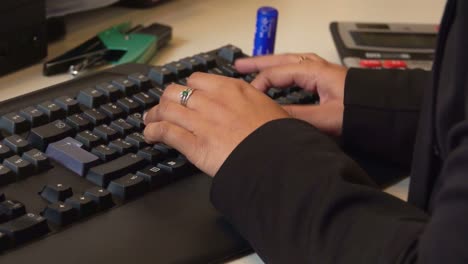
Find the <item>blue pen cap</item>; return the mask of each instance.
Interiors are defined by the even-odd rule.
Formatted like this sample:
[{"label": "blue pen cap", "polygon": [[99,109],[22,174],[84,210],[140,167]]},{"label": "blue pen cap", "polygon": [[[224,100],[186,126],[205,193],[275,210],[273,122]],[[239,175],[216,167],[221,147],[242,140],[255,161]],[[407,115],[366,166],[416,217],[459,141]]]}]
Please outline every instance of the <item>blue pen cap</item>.
[{"label": "blue pen cap", "polygon": [[278,10],[272,7],[264,6],[266,7],[260,7],[257,11],[257,15],[255,36],[254,41],[253,56],[263,55],[270,54],[274,53],[275,41],[277,24],[278,20]]}]

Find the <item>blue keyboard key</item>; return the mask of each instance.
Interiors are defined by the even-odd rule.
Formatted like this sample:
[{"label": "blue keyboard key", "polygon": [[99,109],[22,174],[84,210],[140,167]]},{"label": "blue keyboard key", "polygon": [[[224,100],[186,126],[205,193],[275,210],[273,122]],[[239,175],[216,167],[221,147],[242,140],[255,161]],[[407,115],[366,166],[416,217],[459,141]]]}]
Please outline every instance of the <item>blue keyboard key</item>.
[{"label": "blue keyboard key", "polygon": [[76,173],[81,176],[85,175],[90,167],[93,167],[99,164],[100,160],[97,156],[81,148],[82,143],[72,138],[68,137],[64,139],[56,142],[49,145],[45,154],[68,169]]}]

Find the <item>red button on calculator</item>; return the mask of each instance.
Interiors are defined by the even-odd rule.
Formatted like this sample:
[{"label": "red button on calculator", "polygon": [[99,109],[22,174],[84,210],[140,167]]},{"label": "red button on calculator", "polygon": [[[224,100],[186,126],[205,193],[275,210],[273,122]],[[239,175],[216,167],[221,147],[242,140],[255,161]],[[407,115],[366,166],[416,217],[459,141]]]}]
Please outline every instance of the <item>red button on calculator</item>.
[{"label": "red button on calculator", "polygon": [[406,68],[407,66],[406,62],[405,61],[397,60],[387,60],[383,62],[384,68],[388,68],[392,69],[399,68]]},{"label": "red button on calculator", "polygon": [[377,68],[382,67],[382,64],[380,60],[361,60],[360,62],[360,66],[364,68]]}]

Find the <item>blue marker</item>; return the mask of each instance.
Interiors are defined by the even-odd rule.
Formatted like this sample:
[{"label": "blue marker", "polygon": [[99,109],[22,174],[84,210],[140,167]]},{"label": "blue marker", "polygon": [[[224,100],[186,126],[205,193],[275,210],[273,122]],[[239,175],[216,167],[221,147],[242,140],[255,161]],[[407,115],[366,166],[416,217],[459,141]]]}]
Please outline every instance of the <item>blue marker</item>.
[{"label": "blue marker", "polygon": [[255,35],[253,52],[253,56],[263,55],[270,54],[274,53],[275,40],[276,34],[276,30],[278,18],[278,12],[275,8],[271,7],[260,7],[257,12],[256,30]]}]

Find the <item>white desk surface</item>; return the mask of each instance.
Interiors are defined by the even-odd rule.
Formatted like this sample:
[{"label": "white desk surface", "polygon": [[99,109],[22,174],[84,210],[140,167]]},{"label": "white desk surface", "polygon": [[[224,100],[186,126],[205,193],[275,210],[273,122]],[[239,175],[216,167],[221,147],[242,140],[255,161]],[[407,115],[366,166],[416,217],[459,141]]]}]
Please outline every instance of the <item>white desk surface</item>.
[{"label": "white desk surface", "polygon": [[[173,0],[152,9],[130,9],[119,7],[111,7],[71,16],[67,19],[68,33],[64,39],[49,46],[49,59],[66,51],[112,25],[125,21],[147,24],[155,22],[164,23],[173,26],[173,39],[170,44],[159,52],[152,62],[154,64],[162,64],[201,52],[208,51],[229,43],[236,45],[249,54],[252,50],[256,11],[258,7],[268,5],[276,7],[279,11],[279,20],[276,45],[276,53],[291,52],[314,52],[331,61],[338,63],[339,59],[329,31],[329,22],[334,21],[393,22],[424,23],[439,23],[445,2],[444,0],[392,0],[270,0]],[[38,64],[0,78],[0,101],[70,79],[66,74],[53,77],[43,77],[41,73],[42,65]],[[406,199],[408,179],[386,190],[400,198]],[[232,264],[257,264],[262,262],[257,255],[253,254],[232,262]]]}]

